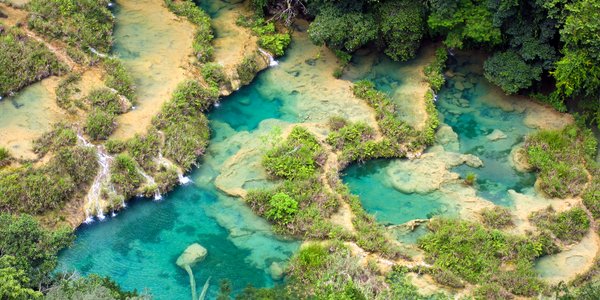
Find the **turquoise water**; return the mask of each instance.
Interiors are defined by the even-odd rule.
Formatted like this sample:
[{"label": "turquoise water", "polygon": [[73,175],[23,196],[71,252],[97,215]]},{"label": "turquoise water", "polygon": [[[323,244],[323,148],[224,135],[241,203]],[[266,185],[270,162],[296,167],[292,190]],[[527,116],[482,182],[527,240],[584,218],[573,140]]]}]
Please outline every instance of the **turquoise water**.
[{"label": "turquoise water", "polygon": [[[465,154],[473,154],[483,161],[483,167],[477,168],[461,165],[452,169],[463,177],[472,172],[477,176],[476,190],[478,196],[500,205],[508,206],[512,204],[507,192],[510,188],[520,193],[523,189],[533,187],[535,180],[534,173],[522,173],[515,170],[510,163],[510,152],[513,147],[523,141],[523,137],[534,129],[527,127],[524,123],[524,112],[505,112],[496,104],[498,93],[491,93],[492,88],[482,76],[471,71],[478,68],[476,63],[471,63],[463,56],[458,60],[452,57],[449,61],[449,68],[456,76],[448,79],[446,85],[439,94],[436,105],[444,123],[450,126],[458,135],[459,148],[452,150]],[[427,218],[435,214],[451,214],[456,212],[447,204],[452,201],[459,203],[461,199],[445,199],[443,195],[437,191],[422,194],[401,192],[392,185],[389,172],[390,161],[376,160],[350,166],[344,173],[343,181],[350,187],[351,192],[360,196],[363,205],[368,212],[374,214],[379,222],[386,224],[400,224],[414,219]],[[396,95],[396,90],[402,87],[406,79],[391,71],[401,69],[403,65],[387,61],[375,65],[360,77],[374,81],[378,88],[392,95]],[[501,130],[507,137],[493,141],[487,138],[495,129]],[[412,243],[424,230],[401,239]],[[419,174],[415,176],[429,176],[426,174]]]}]

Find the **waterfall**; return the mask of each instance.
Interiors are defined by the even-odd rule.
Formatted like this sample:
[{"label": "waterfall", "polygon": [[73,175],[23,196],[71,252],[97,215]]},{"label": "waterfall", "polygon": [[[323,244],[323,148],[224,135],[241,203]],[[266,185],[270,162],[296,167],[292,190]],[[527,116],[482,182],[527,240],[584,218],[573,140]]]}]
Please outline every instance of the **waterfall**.
[{"label": "waterfall", "polygon": [[153,177],[150,176],[146,173],[140,168],[137,169],[137,170],[145,179],[147,183],[151,186],[156,186],[156,190],[154,194],[154,200],[161,200],[162,198],[162,196],[159,190]]},{"label": "waterfall", "polygon": [[100,167],[100,170],[97,174],[89,190],[86,198],[87,202],[85,206],[86,218],[85,223],[91,223],[93,220],[93,213],[95,213],[97,218],[102,221],[105,217],[103,211],[103,206],[101,202],[101,188],[103,183],[108,183],[109,179],[110,163],[113,158],[105,152],[104,148],[100,146],[96,146],[85,139],[79,132],[77,136],[80,143],[85,147],[95,147],[96,151],[97,161]]},{"label": "waterfall", "polygon": [[260,48],[259,49],[259,50],[262,54],[267,56],[269,60],[269,66],[272,67],[276,66],[280,63],[276,60],[275,60],[273,56],[268,52]]},{"label": "waterfall", "polygon": [[163,165],[167,167],[173,167],[177,169],[178,180],[180,185],[185,185],[191,182],[191,179],[187,176],[185,176],[181,170],[175,166],[172,162],[167,159],[164,158],[161,152],[159,152],[158,159],[157,157],[156,161],[159,165]]},{"label": "waterfall", "polygon": [[100,52],[96,50],[96,49],[92,47],[88,47],[91,52],[99,56],[100,57],[104,58],[108,57],[108,55]]}]

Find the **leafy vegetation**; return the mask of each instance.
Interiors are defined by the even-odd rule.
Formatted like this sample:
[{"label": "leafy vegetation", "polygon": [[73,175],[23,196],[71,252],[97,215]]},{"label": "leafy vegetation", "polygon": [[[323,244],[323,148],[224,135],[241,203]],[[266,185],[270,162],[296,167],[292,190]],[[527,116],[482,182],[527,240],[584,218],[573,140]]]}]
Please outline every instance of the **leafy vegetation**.
[{"label": "leafy vegetation", "polygon": [[85,126],[84,128],[86,133],[94,140],[102,140],[108,138],[112,133],[116,127],[115,119],[117,115],[125,112],[129,109],[130,103],[127,101],[122,99],[111,89],[102,88],[91,91],[86,100],[91,105],[91,110],[87,117]]},{"label": "leafy vegetation", "polygon": [[536,65],[532,66],[528,65],[522,58],[520,55],[513,51],[509,51],[505,52],[497,52],[484,63],[485,76],[489,81],[497,85],[508,94],[513,94],[522,89],[530,87],[534,81],[538,81],[541,79],[542,67]]},{"label": "leafy vegetation", "polygon": [[487,298],[501,298],[505,295],[533,296],[540,292],[545,286],[533,270],[533,260],[554,250],[555,248],[550,240],[541,236],[524,237],[510,235],[495,229],[487,229],[481,225],[469,222],[449,219],[434,219],[428,224],[431,232],[419,240],[419,247],[426,252],[426,260],[436,268],[459,277],[468,282],[481,285],[478,294]]},{"label": "leafy vegetation", "polygon": [[208,63],[204,65],[203,64],[201,72],[203,76],[207,83],[218,88],[229,82],[223,70],[222,66],[216,63]]},{"label": "leafy vegetation", "polygon": [[9,165],[12,163],[13,158],[8,149],[4,148],[5,147],[0,147],[0,169]]},{"label": "leafy vegetation", "polygon": [[480,213],[482,218],[483,223],[490,228],[499,229],[505,228],[514,225],[512,219],[512,215],[509,209],[504,207],[494,206],[496,207],[483,209]]},{"label": "leafy vegetation", "polygon": [[249,18],[241,15],[236,22],[239,26],[250,27],[254,33],[259,37],[258,45],[276,57],[284,55],[286,49],[291,42],[291,37],[289,33],[278,33],[276,29],[275,24],[271,21],[266,21],[262,18]]},{"label": "leafy vegetation", "polygon": [[18,91],[24,87],[30,84],[52,75],[58,75],[67,70],[57,59],[55,55],[41,43],[30,38],[23,32],[16,28],[13,28],[6,31],[0,30],[0,96],[4,96]]},{"label": "leafy vegetation", "polygon": [[48,293],[45,298],[47,300],[67,300],[90,299],[138,300],[151,299],[151,297],[147,295],[140,295],[135,291],[131,292],[123,290],[118,284],[107,277],[101,277],[92,273],[90,276],[64,280],[57,283]]},{"label": "leafy vegetation", "polygon": [[179,85],[173,95],[172,99],[163,106],[159,115],[154,118],[153,123],[156,128],[164,133],[164,143],[161,150],[163,155],[171,159],[178,164],[185,170],[189,170],[196,161],[198,156],[204,154],[210,134],[207,119],[202,113],[212,106],[218,99],[218,90],[215,88],[204,88],[198,82],[190,80],[184,82]]},{"label": "leafy vegetation", "polygon": [[237,73],[240,80],[243,85],[249,84],[253,80],[255,76],[258,71],[258,66],[255,60],[256,58],[256,54],[254,54],[244,58],[240,64],[236,68]]},{"label": "leafy vegetation", "polygon": [[40,291],[50,286],[53,282],[53,277],[52,273],[57,265],[57,254],[59,250],[71,244],[74,238],[72,232],[67,228],[50,231],[43,228],[31,215],[12,215],[5,213],[0,213],[0,279],[0,298],[7,299],[39,299],[42,295]]},{"label": "leafy vegetation", "polygon": [[445,82],[445,78],[443,74],[444,70],[446,66],[446,62],[448,58],[447,49],[443,47],[436,48],[434,60],[424,68],[424,73],[431,88],[435,93],[439,92],[441,88]]},{"label": "leafy vegetation", "polygon": [[318,167],[323,164],[324,154],[321,146],[314,136],[305,129],[298,126],[293,128],[286,140],[280,145],[268,151],[263,158],[263,164],[270,174],[279,177],[291,179],[307,179],[314,175]]},{"label": "leafy vegetation", "polygon": [[71,113],[75,113],[77,106],[81,107],[82,103],[79,102],[75,99],[73,99],[73,94],[78,92],[76,85],[81,79],[81,73],[70,73],[64,78],[60,81],[55,91],[56,95],[56,99],[58,106],[66,110]]},{"label": "leafy vegetation", "polygon": [[582,129],[572,125],[557,131],[540,131],[527,137],[525,144],[528,160],[532,165],[539,170],[538,180],[540,181],[540,188],[550,196],[563,198],[581,194],[588,180],[588,174],[585,163],[587,157],[593,157],[596,152],[596,141],[589,129]]},{"label": "leafy vegetation", "polygon": [[46,36],[50,36],[64,41],[69,44],[87,51],[90,47],[104,53],[108,53],[112,44],[112,33],[114,22],[112,14],[108,9],[109,0],[31,0],[28,5],[28,9],[30,13],[28,21],[29,27],[38,32]]},{"label": "leafy vegetation", "polygon": [[111,181],[118,193],[128,198],[134,195],[136,191],[143,182],[143,177],[138,173],[136,161],[126,154],[120,154],[115,157],[110,169]]},{"label": "leafy vegetation", "polygon": [[530,217],[530,219],[536,226],[542,230],[548,230],[557,238],[567,244],[581,241],[583,237],[588,231],[590,227],[590,221],[585,210],[579,207],[576,207],[563,212],[557,213],[550,206],[547,209],[533,213]]},{"label": "leafy vegetation", "polygon": [[135,103],[136,97],[134,80],[124,66],[121,61],[115,58],[108,58],[104,60],[104,64],[107,75],[105,80],[105,84],[109,87],[115,90],[120,94],[126,97],[132,104]]},{"label": "leafy vegetation", "polygon": [[193,43],[193,47],[195,55],[199,62],[204,63],[210,61],[212,58],[213,52],[212,41],[214,37],[212,29],[210,16],[191,0],[174,1],[172,0],[165,0],[166,6],[175,14],[186,17],[189,21],[197,26]]}]

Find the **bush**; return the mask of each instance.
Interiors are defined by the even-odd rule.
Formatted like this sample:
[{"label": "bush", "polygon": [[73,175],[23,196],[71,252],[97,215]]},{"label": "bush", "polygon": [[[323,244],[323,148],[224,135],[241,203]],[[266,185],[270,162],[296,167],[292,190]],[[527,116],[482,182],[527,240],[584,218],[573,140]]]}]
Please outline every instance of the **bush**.
[{"label": "bush", "polygon": [[251,27],[252,31],[259,37],[258,45],[276,57],[284,55],[286,49],[291,42],[291,37],[289,33],[277,33],[274,22],[266,21],[262,18],[257,18],[255,19],[242,16],[235,22],[240,26]]},{"label": "bush", "polygon": [[128,154],[118,154],[115,158],[110,168],[111,182],[115,187],[116,191],[128,198],[135,195],[135,191],[139,188],[143,181],[143,177],[137,170],[137,166],[134,160]]},{"label": "bush", "polygon": [[140,297],[136,291],[131,292],[125,291],[115,282],[108,277],[102,277],[92,274],[86,277],[72,277],[68,279],[64,279],[57,283],[48,293],[44,299],[51,300],[66,300],[89,299],[122,299],[141,300],[150,299],[149,297],[143,296]]},{"label": "bush", "polygon": [[440,47],[436,49],[434,61],[428,65],[424,69],[424,73],[430,86],[432,90],[436,93],[440,91],[445,82],[445,78],[443,74],[448,56],[447,55],[447,51],[445,47]]},{"label": "bush", "polygon": [[109,0],[31,0],[27,7],[30,12],[28,23],[30,28],[46,36],[50,36],[64,41],[68,44],[86,50],[90,47],[104,53],[109,52],[112,42],[112,35],[114,19],[111,12],[108,9]]},{"label": "bush", "polygon": [[284,193],[280,192],[273,195],[270,200],[270,209],[266,211],[266,217],[274,221],[283,223],[284,224],[289,223],[293,217],[298,211],[298,202],[288,195]]},{"label": "bush", "polygon": [[223,70],[222,66],[216,63],[206,63],[202,68],[201,72],[206,82],[217,87],[219,87],[227,83],[227,78]]},{"label": "bush", "polygon": [[61,64],[53,53],[51,52],[42,44],[29,38],[17,29],[12,29],[3,34],[0,30],[0,96],[4,96],[18,91],[24,87],[30,84],[41,80],[52,75],[57,75],[67,70],[66,67]]},{"label": "bush", "polygon": [[244,58],[240,64],[236,68],[238,76],[240,80],[243,85],[249,84],[254,78],[258,71],[258,67],[255,60],[257,55],[252,55]]},{"label": "bush", "polygon": [[547,208],[547,209],[534,213],[530,216],[530,220],[538,227],[543,230],[549,230],[555,237],[568,244],[572,243],[579,242],[588,231],[590,227],[590,221],[584,209],[577,207],[557,214],[551,207]]},{"label": "bush", "polygon": [[86,124],[84,129],[87,135],[94,140],[103,140],[109,137],[112,133],[116,127],[115,120],[115,115],[106,112],[101,110],[95,109],[87,116]]},{"label": "bush", "polygon": [[124,66],[121,61],[115,58],[108,58],[104,60],[105,69],[107,73],[107,77],[104,83],[109,87],[115,90],[120,94],[126,97],[131,103],[135,103],[136,97],[134,80]]},{"label": "bush", "polygon": [[500,229],[514,225],[512,219],[512,215],[509,209],[504,207],[496,206],[492,208],[487,208],[483,209],[480,213],[484,224],[489,227],[496,229]]},{"label": "bush", "polygon": [[147,134],[143,136],[137,134],[131,139],[127,143],[127,148],[128,152],[136,161],[142,168],[146,170],[150,170],[154,165],[153,159],[158,156],[161,143],[160,137],[157,131],[151,129]]},{"label": "bush", "polygon": [[323,155],[323,150],[321,146],[314,136],[302,127],[296,126],[292,130],[287,139],[280,145],[268,151],[263,158],[263,164],[269,173],[278,177],[293,179],[307,179],[314,175],[319,165],[319,161]]},{"label": "bush", "polygon": [[527,157],[530,164],[539,170],[539,174],[538,179],[540,184],[540,188],[547,194],[552,197],[564,198],[568,196],[575,196],[581,194],[588,180],[588,174],[586,170],[585,160],[589,159],[595,155],[596,143],[592,133],[589,129],[583,129],[570,125],[561,130],[552,130],[540,131],[527,137],[525,144],[525,148],[527,151]]},{"label": "bush", "polygon": [[517,52],[511,50],[504,52],[498,52],[484,62],[484,74],[486,79],[498,86],[507,94],[513,94],[532,85],[534,81],[538,81],[541,79],[542,67],[538,65],[528,65]]},{"label": "bush", "polygon": [[[549,246],[546,240],[535,237],[528,238],[509,235],[494,229],[487,229],[480,225],[471,222],[448,219],[434,219],[429,223],[429,228],[432,232],[420,239],[418,243],[420,248],[426,252],[426,260],[436,268],[450,272],[473,284],[497,284],[511,293],[522,296],[533,296],[540,292],[544,285],[533,270],[533,260],[546,253]],[[515,267],[506,269],[507,264]]]},{"label": "bush", "polygon": [[76,132],[68,125],[64,123],[58,123],[54,124],[52,130],[44,134],[33,142],[33,149],[35,153],[43,157],[47,152],[59,149],[64,147],[75,146],[78,140]]},{"label": "bush", "polygon": [[56,97],[57,105],[62,108],[74,114],[77,104],[74,99],[72,99],[72,95],[76,92],[76,83],[81,80],[81,73],[71,73],[60,81],[56,89]]},{"label": "bush", "polygon": [[7,166],[11,164],[13,159],[8,149],[4,148],[5,147],[0,147],[0,169]]}]

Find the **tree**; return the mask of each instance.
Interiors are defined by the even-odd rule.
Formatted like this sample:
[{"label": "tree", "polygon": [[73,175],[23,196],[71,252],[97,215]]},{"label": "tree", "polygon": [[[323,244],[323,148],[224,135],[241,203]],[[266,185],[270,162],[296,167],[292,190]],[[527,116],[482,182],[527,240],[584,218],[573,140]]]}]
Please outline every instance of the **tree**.
[{"label": "tree", "polygon": [[5,256],[0,257],[0,299],[40,299],[43,294],[28,287],[30,279],[26,276],[24,271],[16,269],[14,266],[16,259],[14,256],[9,256],[5,255]]},{"label": "tree", "polygon": [[385,53],[391,58],[398,61],[405,61],[414,57],[420,45],[424,30],[424,6],[419,2],[407,0],[402,0],[398,1],[391,1],[385,2],[379,7],[378,12],[380,19],[379,23],[380,29],[380,35],[386,44]]},{"label": "tree", "polygon": [[540,76],[542,72],[542,68],[539,66],[530,66],[515,52],[510,50],[505,52],[498,52],[495,54],[484,63],[485,77],[491,82],[499,86],[508,94],[512,94],[517,92],[522,89],[530,87],[534,80],[540,80]]}]

